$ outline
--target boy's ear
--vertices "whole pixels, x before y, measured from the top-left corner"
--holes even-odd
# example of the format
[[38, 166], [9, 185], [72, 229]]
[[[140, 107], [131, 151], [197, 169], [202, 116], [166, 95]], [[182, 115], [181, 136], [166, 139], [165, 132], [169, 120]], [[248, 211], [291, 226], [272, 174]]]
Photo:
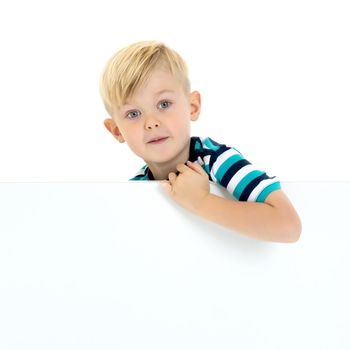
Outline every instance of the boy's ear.
[[201, 106], [201, 97], [199, 92], [197, 91], [193, 91], [190, 95], [191, 116], [191, 121], [196, 121], [199, 117]]
[[109, 118], [104, 120], [104, 124], [107, 130], [121, 143], [125, 142], [125, 141], [119, 129], [115, 123], [114, 120]]

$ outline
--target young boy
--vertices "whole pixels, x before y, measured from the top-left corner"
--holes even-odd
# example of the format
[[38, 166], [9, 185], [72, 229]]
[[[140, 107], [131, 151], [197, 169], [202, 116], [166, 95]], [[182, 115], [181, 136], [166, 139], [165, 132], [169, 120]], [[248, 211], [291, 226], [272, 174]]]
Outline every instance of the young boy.
[[[216, 142], [209, 138], [190, 137], [190, 122], [199, 119], [201, 100], [199, 91], [190, 92], [190, 85], [186, 64], [178, 53], [158, 41], [144, 41], [135, 43], [118, 51], [108, 62], [101, 79], [100, 90], [105, 107], [111, 118], [104, 121], [105, 128], [121, 143], [126, 142], [132, 151], [147, 163], [131, 180], [161, 180], [167, 194], [181, 206], [202, 217], [233, 230], [257, 239], [278, 242], [296, 242], [301, 234], [301, 222], [290, 201], [281, 189], [280, 182], [274, 177], [268, 177], [266, 173], [257, 169], [243, 157], [241, 153], [234, 148]], [[219, 184], [227, 189], [237, 201], [223, 198], [210, 193], [209, 180]]]

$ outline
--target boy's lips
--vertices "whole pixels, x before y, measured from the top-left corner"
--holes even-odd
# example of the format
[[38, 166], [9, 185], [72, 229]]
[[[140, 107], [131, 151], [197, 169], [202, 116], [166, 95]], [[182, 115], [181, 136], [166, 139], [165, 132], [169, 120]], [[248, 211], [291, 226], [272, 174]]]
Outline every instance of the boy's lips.
[[155, 137], [148, 141], [147, 143], [159, 143], [164, 141], [169, 137], [165, 136], [157, 136], [159, 137]]

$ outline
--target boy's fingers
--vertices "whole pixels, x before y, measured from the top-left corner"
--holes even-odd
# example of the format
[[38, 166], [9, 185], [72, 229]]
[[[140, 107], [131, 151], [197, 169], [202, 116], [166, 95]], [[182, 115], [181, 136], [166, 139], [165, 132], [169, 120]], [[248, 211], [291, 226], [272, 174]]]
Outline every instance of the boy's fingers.
[[200, 164], [191, 162], [192, 161], [188, 161], [186, 164], [191, 168], [197, 171], [198, 173], [203, 174], [207, 174], [204, 170]]
[[176, 178], [176, 174], [172, 172], [170, 174], [169, 172], [168, 179], [169, 177], [169, 181], [172, 185], [173, 184]]
[[187, 170], [188, 170], [188, 168], [185, 164], [181, 163], [177, 165], [176, 164], [176, 169], [181, 172], [183, 173], [184, 172]]

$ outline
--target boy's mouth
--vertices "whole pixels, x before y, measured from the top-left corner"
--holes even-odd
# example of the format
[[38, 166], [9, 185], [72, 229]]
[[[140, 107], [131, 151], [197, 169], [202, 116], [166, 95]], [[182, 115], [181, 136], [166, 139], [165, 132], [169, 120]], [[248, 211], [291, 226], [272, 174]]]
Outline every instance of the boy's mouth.
[[156, 138], [155, 138], [148, 142], [149, 143], [155, 144], [164, 142], [168, 137], [158, 137]]

